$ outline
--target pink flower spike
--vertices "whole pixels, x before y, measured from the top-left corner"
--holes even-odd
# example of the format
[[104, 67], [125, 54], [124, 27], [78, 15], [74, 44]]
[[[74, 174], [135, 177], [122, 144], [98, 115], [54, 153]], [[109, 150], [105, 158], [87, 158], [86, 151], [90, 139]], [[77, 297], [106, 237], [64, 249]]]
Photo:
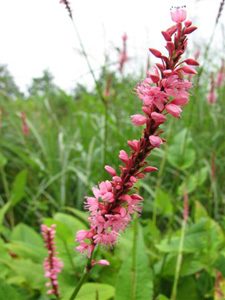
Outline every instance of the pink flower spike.
[[152, 134], [149, 138], [149, 140], [152, 146], [155, 147], [161, 147], [159, 146], [163, 143], [161, 138], [157, 136], [153, 135]]
[[177, 118], [179, 118], [182, 111], [182, 109], [178, 106], [174, 104], [167, 104], [165, 107], [166, 111], [170, 114]]
[[116, 172], [115, 169], [110, 166], [107, 165], [106, 164], [105, 169], [111, 176], [116, 176]]
[[141, 126], [145, 124], [146, 124], [147, 118], [144, 116], [140, 114], [135, 114], [137, 115], [132, 115], [131, 118], [132, 123], [136, 126]]
[[181, 23], [181, 22], [185, 21], [186, 17], [187, 17], [187, 13], [185, 7], [172, 7], [171, 10], [171, 17], [173, 21], [177, 23]]
[[45, 226], [47, 225], [42, 224], [41, 226], [41, 230], [46, 249], [48, 250], [48, 255], [45, 259], [43, 264], [45, 272], [45, 277], [49, 279], [49, 281], [47, 285], [46, 285], [49, 289], [46, 294], [54, 294], [58, 299], [59, 297], [59, 290], [57, 278], [59, 272], [60, 273], [63, 267], [63, 262], [56, 256], [57, 254], [56, 250], [55, 241], [56, 226], [57, 225], [53, 224], [49, 227]]
[[151, 115], [152, 118], [156, 123], [161, 124], [165, 122], [166, 120], [166, 116], [162, 114], [156, 112], [152, 112]]

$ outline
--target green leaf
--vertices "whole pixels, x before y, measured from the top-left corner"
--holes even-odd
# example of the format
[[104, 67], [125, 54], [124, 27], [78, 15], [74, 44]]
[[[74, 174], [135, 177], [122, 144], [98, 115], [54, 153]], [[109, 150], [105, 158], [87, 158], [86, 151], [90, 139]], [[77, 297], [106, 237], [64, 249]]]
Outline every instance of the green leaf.
[[126, 299], [137, 300], [148, 300], [152, 299], [153, 290], [152, 279], [152, 274], [151, 269], [149, 266], [148, 258], [145, 251], [145, 246], [141, 227], [138, 225], [136, 229], [134, 226], [134, 243], [132, 251], [127, 256], [122, 265], [117, 278], [116, 287], [116, 291], [115, 300], [122, 300]]
[[17, 281], [13, 278], [15, 277], [17, 279], [18, 277], [20, 281], [27, 284], [30, 288], [36, 289], [45, 290], [45, 286], [46, 278], [45, 280], [44, 273], [43, 264], [38, 264], [33, 262], [29, 259], [17, 259], [12, 262], [9, 268], [13, 271], [13, 275], [11, 275], [10, 280], [12, 280]]
[[14, 241], [18, 241], [23, 242], [27, 244], [32, 244], [33, 246], [42, 247], [43, 247], [43, 242], [41, 237], [35, 230], [28, 226], [22, 223], [21, 223], [14, 227], [14, 228], [11, 235], [11, 240]]
[[19, 293], [13, 286], [9, 285], [2, 280], [0, 280], [0, 299], [5, 300], [24, 300], [24, 297], [21, 295]]
[[[115, 291], [114, 287], [110, 285], [106, 284], [94, 283], [87, 283], [83, 285], [76, 298], [76, 300], [97, 300], [95, 299], [104, 300], [109, 300], [113, 299]], [[65, 291], [65, 293], [63, 293], [63, 300], [68, 300], [71, 295], [73, 291], [73, 289], [68, 290], [70, 291]]]
[[85, 226], [83, 222], [82, 222], [76, 218], [68, 214], [58, 213], [57, 212], [54, 216], [54, 219], [61, 222], [62, 223], [68, 226], [73, 232], [74, 233], [75, 233], [79, 230], [88, 228]]
[[[202, 262], [195, 258], [193, 254], [189, 255], [185, 254], [183, 257], [180, 274], [180, 277], [187, 276], [189, 276], [196, 273], [201, 271], [205, 266]], [[171, 254], [166, 256], [166, 260], [162, 259], [156, 266], [156, 270], [155, 271], [160, 274], [160, 273], [162, 269], [162, 264], [164, 265], [163, 268], [163, 275], [168, 277], [169, 276], [174, 276], [174, 275], [176, 271], [177, 259], [177, 255]]]
[[[111, 299], [114, 295], [114, 287], [110, 286], [110, 285], [94, 283], [88, 283], [83, 285], [77, 297], [77, 300], [97, 300], [95, 299], [107, 300]], [[97, 297], [98, 294], [98, 299]]]
[[169, 300], [169, 298], [167, 298], [167, 297], [163, 295], [159, 295], [156, 300]]
[[88, 222], [88, 214], [75, 208], [67, 207], [65, 207], [65, 211], [66, 209], [67, 211], [72, 213], [75, 217], [86, 225], [90, 224]]
[[203, 300], [203, 299], [199, 294], [196, 281], [193, 277], [187, 277], [182, 280], [178, 286], [177, 300]]
[[12, 191], [10, 197], [9, 201], [0, 209], [0, 232], [1, 230], [1, 225], [3, 221], [5, 215], [10, 209], [21, 201], [25, 194], [26, 180], [27, 176], [27, 172], [25, 169], [18, 174], [17, 175], [13, 183]]
[[5, 156], [1, 153], [0, 154], [0, 168], [2, 168], [7, 164], [7, 160]]
[[25, 194], [26, 183], [27, 179], [27, 170], [23, 170], [18, 174], [17, 175], [13, 183], [12, 190], [10, 197], [10, 200], [9, 200], [12, 206], [14, 206], [19, 202], [21, 201]]
[[204, 167], [202, 168], [192, 175], [185, 180], [178, 189], [178, 193], [179, 195], [183, 195], [185, 192], [190, 193], [196, 190], [196, 188], [200, 186], [206, 181], [208, 174], [208, 168], [206, 167]]
[[167, 157], [170, 164], [174, 167], [180, 170], [185, 170], [191, 167], [194, 163], [196, 158], [196, 154], [195, 150], [191, 147], [192, 142], [191, 138], [187, 136], [189, 135], [186, 128], [179, 133], [175, 136], [173, 143], [169, 148]]
[[194, 212], [195, 222], [198, 222], [201, 218], [205, 218], [208, 217], [208, 214], [205, 208], [199, 201], [195, 201], [195, 208]]
[[155, 200], [155, 204], [159, 213], [165, 215], [171, 215], [173, 212], [172, 200], [170, 195], [166, 192], [161, 189], [157, 189]]
[[[184, 241], [183, 252], [190, 253], [196, 253], [196, 252], [208, 254], [212, 251], [212, 256], [216, 257], [219, 248], [224, 241], [224, 236], [222, 230], [216, 222], [209, 218], [205, 218], [200, 220], [199, 222], [191, 226], [186, 230]], [[163, 240], [156, 246], [160, 251], [165, 252], [173, 252], [177, 253], [179, 248], [180, 235], [175, 234], [172, 238], [167, 238]], [[208, 259], [209, 261], [209, 256]]]

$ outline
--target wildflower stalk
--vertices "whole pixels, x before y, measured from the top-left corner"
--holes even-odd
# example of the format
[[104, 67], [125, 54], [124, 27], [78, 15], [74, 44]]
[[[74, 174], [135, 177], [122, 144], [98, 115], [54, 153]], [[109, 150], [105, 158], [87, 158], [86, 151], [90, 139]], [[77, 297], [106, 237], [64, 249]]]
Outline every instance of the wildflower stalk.
[[131, 283], [132, 289], [132, 299], [130, 300], [135, 300], [135, 298], [134, 298], [136, 294], [135, 295], [136, 287], [136, 267], [137, 249], [137, 241], [138, 227], [138, 223], [137, 216], [134, 217], [133, 234], [133, 241], [132, 258], [132, 270], [131, 268], [132, 274], [132, 285]]
[[104, 140], [103, 145], [104, 145], [103, 152], [103, 164], [105, 164], [106, 160], [107, 147], [108, 133], [108, 106], [107, 101], [103, 93], [100, 85], [96, 77], [93, 69], [88, 56], [82, 39], [80, 34], [73, 17], [71, 8], [70, 7], [69, 2], [64, 0], [60, 1], [65, 5], [67, 10], [68, 10], [71, 21], [76, 35], [81, 49], [81, 52], [87, 64], [90, 73], [93, 79], [97, 93], [104, 107], [104, 126], [103, 124], [104, 132], [103, 136]]
[[[151, 48], [150, 51], [153, 55], [160, 59], [162, 63], [157, 63], [155, 67], [149, 73], [144, 81], [137, 86], [136, 90], [138, 96], [142, 102], [142, 110], [145, 115], [137, 114], [130, 117], [134, 126], [141, 126], [145, 125], [142, 136], [139, 140], [128, 141], [128, 145], [132, 151], [128, 154], [125, 150], [120, 150], [119, 157], [122, 163], [119, 175], [113, 167], [106, 165], [105, 170], [113, 177], [111, 181], [107, 180], [99, 183], [98, 187], [93, 187], [93, 197], [86, 197], [85, 208], [89, 210], [90, 215], [89, 220], [90, 226], [90, 230], [81, 230], [77, 232], [76, 240], [80, 245], [76, 248], [78, 252], [85, 253], [90, 260], [97, 245], [114, 246], [121, 231], [124, 231], [132, 219], [132, 215], [140, 214], [142, 210], [142, 197], [136, 193], [135, 183], [147, 174], [157, 170], [157, 167], [149, 166], [146, 160], [153, 149], [158, 148], [165, 142], [165, 139], [161, 138], [162, 130], [158, 127], [166, 121], [168, 113], [178, 119], [182, 111], [182, 107], [187, 104], [188, 100], [191, 83], [185, 79], [185, 75], [196, 74], [192, 66], [199, 65], [196, 61], [190, 58], [182, 61], [181, 57], [187, 46], [187, 35], [194, 31], [196, 27], [192, 25], [191, 21], [184, 22], [186, 18], [186, 11], [184, 7], [175, 7], [171, 12], [172, 19], [176, 24], [161, 33], [166, 41], [166, 48], [168, 52], [168, 56], [163, 55], [160, 51]], [[105, 260], [102, 264], [106, 265]]]
[[222, 0], [220, 3], [218, 11], [215, 22], [212, 33], [210, 37], [207, 45], [206, 46], [205, 51], [203, 57], [203, 62], [200, 69], [198, 73], [197, 83], [199, 83], [201, 77], [203, 72], [204, 72], [205, 65], [207, 61], [210, 48], [212, 44], [215, 34], [217, 27], [218, 24], [223, 10], [225, 2], [225, 0]]
[[88, 260], [86, 267], [84, 269], [83, 274], [80, 279], [73, 292], [70, 298], [68, 299], [70, 300], [74, 300], [76, 297], [82, 286], [87, 280], [89, 276], [90, 272], [92, 268], [91, 262], [92, 260], [92, 255]]
[[177, 290], [179, 278], [181, 268], [182, 264], [183, 256], [183, 251], [184, 241], [186, 225], [186, 221], [184, 220], [183, 219], [182, 224], [181, 235], [179, 247], [178, 252], [178, 254], [176, 266], [175, 275], [172, 291], [171, 298], [169, 299], [174, 300], [176, 300], [177, 296]]
[[59, 292], [58, 279], [57, 278], [63, 267], [63, 264], [61, 260], [57, 257], [58, 252], [57, 254], [55, 243], [55, 236], [56, 230], [55, 232], [56, 225], [51, 225], [50, 227], [46, 227], [48, 226], [42, 224], [41, 226], [41, 230], [46, 249], [48, 250], [48, 255], [44, 261], [44, 263], [45, 277], [49, 279], [49, 282], [46, 283], [48, 290], [47, 294], [52, 295], [54, 295], [56, 299], [60, 298]]

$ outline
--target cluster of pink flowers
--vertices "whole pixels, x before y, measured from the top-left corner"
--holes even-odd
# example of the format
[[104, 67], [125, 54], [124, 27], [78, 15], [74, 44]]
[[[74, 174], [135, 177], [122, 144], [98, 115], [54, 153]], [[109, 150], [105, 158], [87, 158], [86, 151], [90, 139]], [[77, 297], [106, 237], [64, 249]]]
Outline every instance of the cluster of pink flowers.
[[119, 70], [122, 74], [124, 67], [125, 63], [128, 61], [127, 48], [127, 34], [124, 34], [122, 37], [123, 46], [119, 53]]
[[127, 141], [131, 151], [129, 155], [125, 150], [120, 150], [119, 157], [122, 163], [119, 174], [112, 166], [105, 166], [105, 169], [113, 179], [101, 182], [98, 186], [93, 188], [93, 196], [86, 198], [85, 208], [89, 211], [90, 215], [89, 219], [90, 225], [90, 229], [77, 232], [76, 239], [79, 245], [76, 249], [82, 253], [86, 253], [90, 258], [97, 244], [111, 246], [115, 244], [121, 231], [125, 230], [135, 213], [140, 214], [142, 210], [142, 204], [143, 198], [138, 194], [134, 192], [134, 185], [140, 179], [144, 178], [146, 174], [157, 170], [157, 168], [152, 166], [148, 166], [146, 159], [154, 148], [160, 147], [165, 140], [159, 136], [162, 132], [158, 127], [166, 121], [166, 115], [170, 114], [174, 117], [178, 118], [181, 114], [183, 106], [187, 104], [189, 96], [189, 90], [192, 84], [185, 77], [185, 75], [196, 74], [196, 70], [191, 66], [197, 66], [198, 64], [195, 60], [190, 58], [180, 61], [181, 57], [187, 46], [187, 35], [194, 31], [196, 27], [192, 25], [192, 21], [186, 21], [186, 11], [184, 7], [176, 7], [171, 10], [171, 16], [175, 24], [167, 30], [161, 33], [166, 41], [167, 56], [155, 49], [149, 49], [152, 54], [161, 60], [157, 63], [147, 75], [147, 78], [137, 86], [136, 91], [138, 96], [142, 102], [142, 110], [144, 114], [138, 114], [131, 116], [132, 123], [136, 126], [145, 126], [142, 137], [138, 140]]
[[49, 288], [47, 293], [50, 294], [55, 295], [58, 299], [59, 295], [58, 280], [57, 278], [63, 267], [63, 263], [62, 262], [57, 256], [57, 254], [54, 240], [56, 231], [55, 232], [56, 225], [52, 224], [49, 228], [45, 225], [41, 225], [41, 230], [42, 234], [45, 244], [45, 246], [48, 251], [48, 256], [45, 260], [44, 263], [45, 277], [49, 279], [49, 282], [46, 283], [46, 286]]

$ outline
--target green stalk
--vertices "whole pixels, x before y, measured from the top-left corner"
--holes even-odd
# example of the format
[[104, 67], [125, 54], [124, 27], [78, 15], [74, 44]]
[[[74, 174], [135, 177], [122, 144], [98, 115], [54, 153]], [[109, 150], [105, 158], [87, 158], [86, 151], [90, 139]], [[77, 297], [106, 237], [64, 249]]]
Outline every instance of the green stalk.
[[[88, 260], [87, 265], [85, 267], [83, 274], [75, 288], [70, 298], [68, 299], [70, 300], [74, 300], [76, 297], [82, 286], [87, 280], [89, 276], [90, 272], [92, 268], [91, 263], [93, 255], [92, 254], [91, 256]], [[91, 253], [93, 254], [93, 252]]]
[[5, 168], [0, 168], [0, 172], [2, 179], [2, 181], [5, 193], [7, 200], [9, 200], [10, 195], [9, 188], [6, 176], [4, 169]]
[[108, 132], [108, 105], [106, 101], [104, 104], [105, 111], [104, 109], [104, 142], [103, 146], [104, 144], [103, 155], [103, 165], [107, 164], [106, 163], [107, 148]]
[[133, 238], [132, 258], [132, 296], [131, 300], [135, 300], [135, 297], [134, 299], [136, 292], [135, 294], [136, 288], [136, 284], [135, 286], [136, 280], [136, 259], [137, 245], [138, 223], [137, 218], [135, 215], [134, 221]]
[[177, 296], [177, 290], [180, 273], [181, 268], [182, 264], [183, 256], [183, 251], [184, 241], [186, 225], [186, 221], [187, 220], [183, 219], [182, 224], [181, 234], [181, 238], [180, 240], [178, 254], [176, 266], [174, 281], [173, 285], [172, 292], [170, 300], [176, 300]]

